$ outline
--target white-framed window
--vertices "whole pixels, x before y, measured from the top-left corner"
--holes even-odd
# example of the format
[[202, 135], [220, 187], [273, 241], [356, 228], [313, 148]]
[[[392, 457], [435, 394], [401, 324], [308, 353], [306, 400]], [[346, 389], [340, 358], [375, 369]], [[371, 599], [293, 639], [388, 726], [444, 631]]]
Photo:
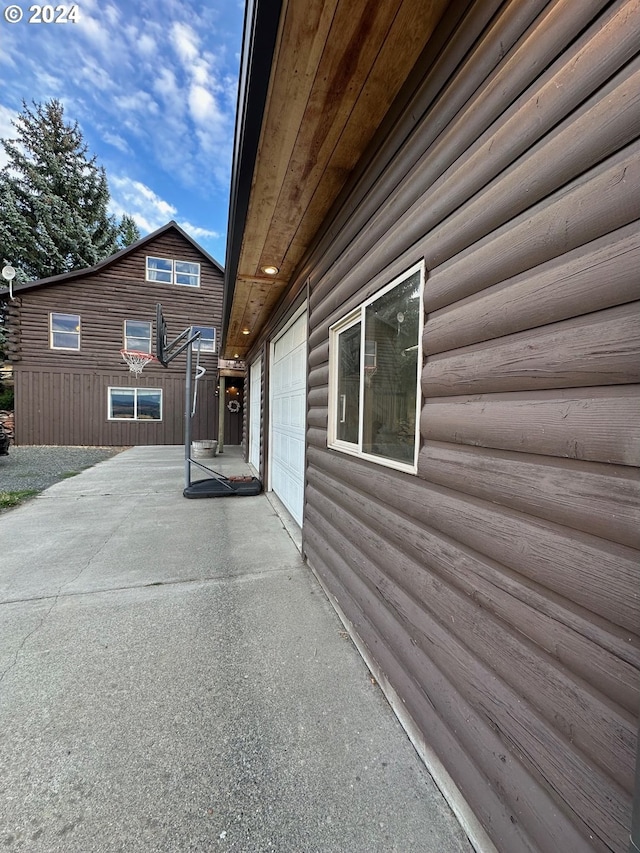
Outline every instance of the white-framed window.
[[150, 281], [196, 287], [200, 286], [200, 263], [149, 256], [146, 256], [146, 280]]
[[122, 387], [108, 387], [108, 420], [162, 421], [162, 389], [150, 388]]
[[49, 326], [50, 348], [55, 349], [76, 350], [80, 350], [80, 315], [51, 312]]
[[151, 342], [152, 326], [150, 322], [131, 320], [124, 320], [124, 349], [148, 353], [151, 353]]
[[195, 325], [191, 327], [191, 333], [200, 332], [200, 337], [194, 342], [193, 347], [195, 351], [206, 352], [215, 352], [216, 340], [215, 328], [213, 327]]
[[174, 278], [176, 284], [199, 287], [200, 283], [200, 264], [198, 263], [174, 260]]
[[421, 343], [423, 322], [422, 297], [424, 282], [424, 266], [420, 262], [392, 281], [330, 328], [330, 370], [328, 447], [411, 473], [416, 473], [419, 438]]

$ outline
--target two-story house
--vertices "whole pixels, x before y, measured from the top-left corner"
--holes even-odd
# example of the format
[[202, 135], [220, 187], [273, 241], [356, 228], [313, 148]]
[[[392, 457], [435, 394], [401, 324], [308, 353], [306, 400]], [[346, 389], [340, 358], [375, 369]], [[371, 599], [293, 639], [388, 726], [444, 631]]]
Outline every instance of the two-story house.
[[15, 386], [15, 444], [124, 446], [131, 445], [176, 444], [183, 442], [186, 355], [178, 358], [166, 368], [152, 361], [138, 377], [130, 372], [121, 355], [121, 349], [155, 353], [155, 304], [161, 303], [171, 337], [190, 327], [201, 331], [193, 356], [206, 371], [198, 385], [197, 407], [192, 429], [193, 439], [215, 438], [218, 433], [217, 369], [224, 271], [221, 266], [173, 221], [90, 268], [22, 284], [0, 292], [0, 299], [6, 302], [7, 359], [12, 363]]

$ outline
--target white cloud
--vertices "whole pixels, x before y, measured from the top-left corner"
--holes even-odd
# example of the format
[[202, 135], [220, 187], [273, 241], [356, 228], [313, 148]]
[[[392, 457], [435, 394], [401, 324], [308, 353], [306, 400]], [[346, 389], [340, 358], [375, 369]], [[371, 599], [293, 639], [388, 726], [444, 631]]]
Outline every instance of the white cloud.
[[98, 18], [91, 17], [85, 7], [79, 15], [76, 26], [81, 33], [90, 41], [93, 46], [98, 48], [106, 55], [113, 45], [113, 40], [110, 32], [105, 26], [103, 21]]
[[167, 103], [173, 114], [181, 114], [184, 109], [184, 97], [178, 85], [175, 74], [171, 69], [164, 68], [159, 71], [157, 78], [153, 83], [153, 90]]
[[187, 68], [196, 61], [199, 54], [197, 35], [191, 27], [183, 23], [177, 22], [172, 25], [170, 32], [170, 39], [177, 54], [183, 65]]
[[117, 149], [126, 154], [131, 154], [131, 148], [125, 139], [117, 133], [113, 133], [109, 131], [104, 131], [100, 134], [103, 140]]
[[123, 117], [126, 123], [129, 118], [128, 125], [133, 127], [137, 122], [144, 121], [145, 115], [152, 114], [157, 115], [159, 111], [158, 105], [149, 93], [139, 90], [130, 94], [117, 97], [112, 100], [120, 113], [128, 114]]
[[178, 223], [182, 229], [190, 235], [196, 241], [203, 239], [218, 239], [222, 236], [220, 233], [209, 229], [194, 225], [187, 221], [182, 221]]
[[174, 218], [177, 210], [173, 205], [161, 198], [150, 188], [141, 182], [132, 179], [126, 176], [116, 176], [109, 179], [111, 195], [110, 212], [120, 218], [123, 214], [131, 215], [142, 232], [147, 233], [155, 230]]
[[141, 35], [137, 42], [138, 51], [145, 57], [151, 57], [157, 53], [158, 49], [156, 41], [147, 33]]
[[77, 80], [87, 84], [90, 89], [97, 89], [104, 93], [108, 93], [116, 91], [116, 84], [110, 72], [106, 69], [98, 64], [93, 57], [82, 55], [80, 67], [77, 72]]
[[120, 13], [119, 9], [115, 6], [110, 4], [106, 6], [103, 13], [110, 28], [116, 29], [120, 27]]
[[63, 80], [58, 76], [48, 73], [42, 69], [36, 69], [35, 74], [37, 82], [38, 88], [45, 93], [45, 98], [47, 99], [57, 96], [59, 100], [60, 93], [63, 88]]
[[215, 100], [212, 94], [208, 91], [203, 86], [195, 84], [191, 86], [189, 93], [189, 106], [191, 115], [194, 121], [199, 124], [204, 124], [212, 120], [219, 120], [219, 115]]

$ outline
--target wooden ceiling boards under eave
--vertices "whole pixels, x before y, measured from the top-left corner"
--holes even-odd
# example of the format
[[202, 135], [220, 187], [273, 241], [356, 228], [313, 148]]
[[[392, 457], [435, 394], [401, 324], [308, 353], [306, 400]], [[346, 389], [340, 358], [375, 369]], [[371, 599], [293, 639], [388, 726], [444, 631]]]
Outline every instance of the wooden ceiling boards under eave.
[[[287, 3], [275, 53], [238, 267], [237, 280], [228, 328], [226, 352], [247, 352], [289, 282], [326, 215], [386, 113], [442, 15], [447, 0], [387, 0], [373, 5], [365, 0], [309, 0], [305, 3]], [[280, 268], [276, 278], [268, 278], [260, 268], [270, 263]]]

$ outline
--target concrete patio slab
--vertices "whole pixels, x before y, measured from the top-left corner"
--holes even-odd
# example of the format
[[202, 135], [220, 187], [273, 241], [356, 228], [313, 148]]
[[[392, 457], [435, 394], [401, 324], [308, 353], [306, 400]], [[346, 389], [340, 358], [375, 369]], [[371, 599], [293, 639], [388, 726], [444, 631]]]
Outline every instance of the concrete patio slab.
[[[42, 496], [0, 517], [3, 546], [0, 591], [0, 844], [12, 851], [81, 853], [123, 851], [265, 851], [322, 853], [470, 853], [470, 845], [266, 497], [188, 501], [182, 497], [182, 464], [180, 447], [131, 449], [47, 490]], [[240, 473], [246, 466], [227, 448], [224, 460], [210, 460]]]

